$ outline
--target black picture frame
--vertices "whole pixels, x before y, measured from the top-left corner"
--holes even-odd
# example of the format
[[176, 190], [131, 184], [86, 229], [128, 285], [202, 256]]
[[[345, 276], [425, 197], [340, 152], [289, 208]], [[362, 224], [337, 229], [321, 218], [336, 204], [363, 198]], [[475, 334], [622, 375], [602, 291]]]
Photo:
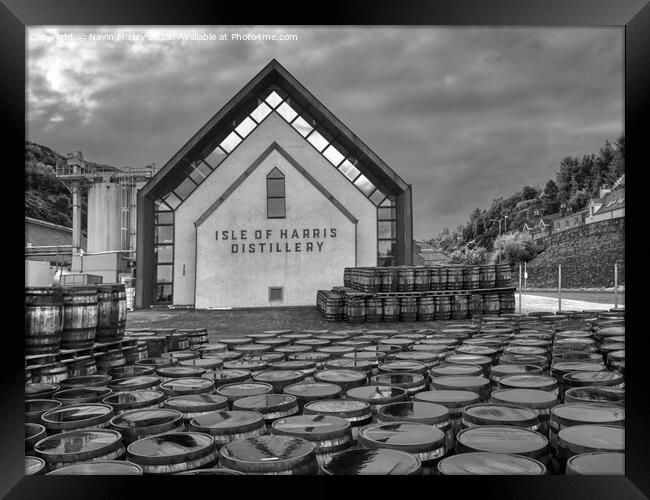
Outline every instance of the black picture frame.
[[[24, 155], [25, 123], [25, 26], [30, 25], [414, 25], [550, 26], [618, 26], [625, 30], [625, 124], [627, 159], [627, 226], [633, 233], [646, 234], [643, 207], [637, 208], [643, 198], [643, 170], [647, 170], [650, 144], [644, 125], [650, 110], [650, 7], [647, 0], [479, 0], [361, 1], [329, 2], [312, 11], [304, 2], [287, 9], [287, 3], [258, 5], [204, 0], [93, 0], [2, 0], [0, 7], [0, 37], [3, 132], [6, 143], [5, 185], [22, 176], [18, 167]], [[450, 495], [465, 497], [511, 499], [633, 499], [650, 497], [650, 402], [648, 352], [644, 347], [643, 308], [636, 305], [646, 298], [643, 256], [634, 256], [634, 250], [645, 243], [626, 245], [627, 269], [640, 269], [627, 275], [626, 289], [629, 306], [626, 320], [630, 329], [627, 367], [626, 430], [626, 476], [466, 477], [362, 478], [330, 478], [323, 476], [295, 478], [259, 477], [238, 482], [238, 476], [221, 476], [217, 483], [206, 477], [168, 477], [23, 476], [23, 341], [20, 324], [20, 296], [15, 278], [6, 278], [2, 342], [6, 346], [2, 351], [0, 450], [0, 494], [9, 498], [113, 498], [127, 498], [138, 495], [191, 498], [216, 495], [249, 498], [259, 495], [288, 496], [370, 495], [431, 496]], [[17, 232], [19, 220], [9, 211], [3, 222]], [[15, 267], [12, 256], [4, 261], [7, 268]], [[7, 238], [6, 248], [13, 254], [12, 238]], [[12, 198], [17, 189], [9, 189], [8, 193]], [[5, 199], [5, 208], [13, 206]]]

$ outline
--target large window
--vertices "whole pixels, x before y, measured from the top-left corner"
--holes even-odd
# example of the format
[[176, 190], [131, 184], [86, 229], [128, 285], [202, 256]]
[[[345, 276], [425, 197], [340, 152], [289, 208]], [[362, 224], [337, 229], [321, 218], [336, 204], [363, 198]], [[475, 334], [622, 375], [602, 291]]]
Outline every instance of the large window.
[[377, 266], [394, 266], [396, 261], [397, 249], [397, 233], [396, 229], [397, 219], [396, 214], [395, 201], [393, 196], [388, 196], [380, 205], [377, 209], [377, 231], [378, 247]]
[[164, 304], [172, 302], [173, 281], [174, 227], [174, 213], [168, 205], [160, 199], [156, 204], [154, 215], [154, 251], [155, 257], [154, 302]]
[[279, 169], [275, 166], [268, 174], [266, 179], [267, 185], [267, 218], [286, 218], [285, 188], [285, 177]]

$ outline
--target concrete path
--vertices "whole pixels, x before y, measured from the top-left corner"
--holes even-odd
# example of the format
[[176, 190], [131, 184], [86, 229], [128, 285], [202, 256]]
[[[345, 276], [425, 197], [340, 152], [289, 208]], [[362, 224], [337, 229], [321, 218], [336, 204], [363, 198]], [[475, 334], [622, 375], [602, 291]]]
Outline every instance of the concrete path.
[[[521, 312], [525, 314], [532, 311], [551, 311], [556, 312], [558, 309], [558, 299], [554, 298], [528, 294], [521, 294], [522, 308]], [[608, 310], [615, 307], [613, 301], [611, 304], [567, 299], [562, 298], [562, 310], [575, 310], [579, 311], [586, 310]], [[515, 312], [519, 313], [519, 294], [515, 293], [516, 308]]]

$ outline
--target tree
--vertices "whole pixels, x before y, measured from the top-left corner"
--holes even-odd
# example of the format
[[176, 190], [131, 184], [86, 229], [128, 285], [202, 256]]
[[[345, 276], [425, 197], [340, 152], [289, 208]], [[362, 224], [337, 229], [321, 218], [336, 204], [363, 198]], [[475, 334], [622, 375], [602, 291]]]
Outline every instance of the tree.
[[526, 262], [537, 256], [537, 249], [532, 239], [531, 235], [522, 231], [515, 231], [497, 237], [494, 242], [494, 250], [490, 259], [494, 262], [500, 262], [504, 261], [512, 265], [518, 262]]
[[526, 200], [536, 199], [539, 193], [538, 189], [533, 187], [527, 186], [525, 186], [522, 190], [521, 194], [523, 199]]

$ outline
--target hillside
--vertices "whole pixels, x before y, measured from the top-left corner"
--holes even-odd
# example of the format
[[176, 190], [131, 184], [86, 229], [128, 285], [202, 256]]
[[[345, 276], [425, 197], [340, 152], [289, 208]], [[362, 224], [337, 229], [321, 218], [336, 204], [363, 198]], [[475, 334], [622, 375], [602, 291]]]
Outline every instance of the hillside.
[[[55, 173], [56, 163], [65, 164], [67, 160], [65, 156], [45, 146], [33, 142], [25, 141], [25, 216], [31, 217], [50, 222], [70, 227], [72, 226], [72, 197], [65, 185], [56, 178]], [[85, 233], [86, 219], [86, 201], [84, 200], [82, 207], [82, 229]], [[112, 166], [87, 162], [89, 166], [97, 167], [107, 170], [119, 170]]]
[[564, 288], [594, 288], [614, 286], [614, 265], [618, 260], [619, 266], [618, 284], [622, 285], [625, 281], [625, 226], [624, 217], [585, 225], [550, 236], [547, 248], [527, 264], [528, 278], [528, 287], [553, 288], [558, 287], [558, 264], [562, 264], [562, 283]]

